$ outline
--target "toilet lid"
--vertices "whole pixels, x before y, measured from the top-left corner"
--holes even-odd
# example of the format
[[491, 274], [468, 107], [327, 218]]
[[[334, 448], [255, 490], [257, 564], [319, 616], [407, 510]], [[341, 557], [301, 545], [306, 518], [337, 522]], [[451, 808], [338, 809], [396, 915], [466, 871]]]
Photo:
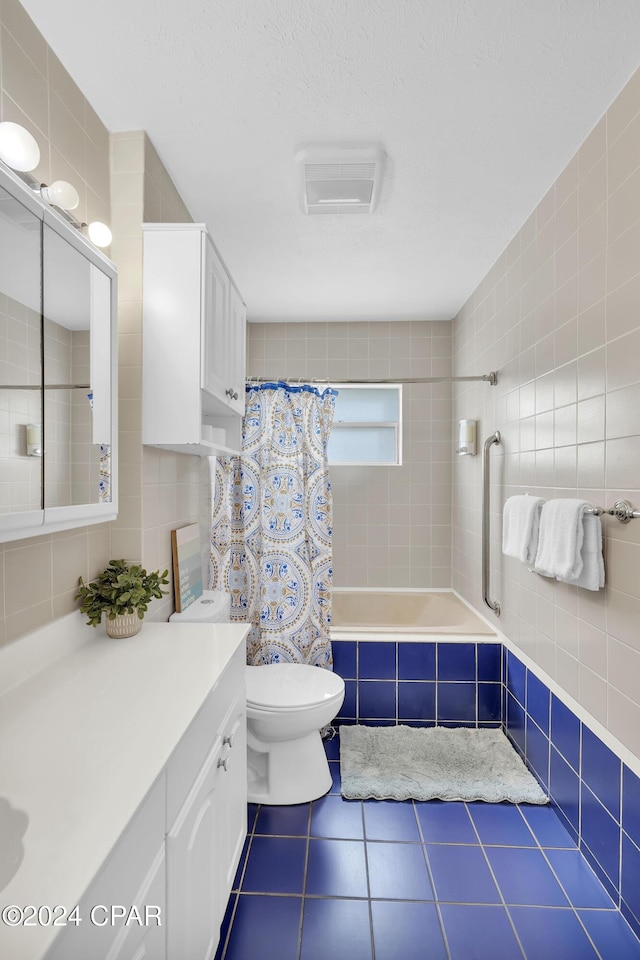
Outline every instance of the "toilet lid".
[[292, 664], [270, 664], [259, 666], [246, 666], [247, 701], [254, 704], [275, 709], [310, 706], [335, 697], [343, 692], [344, 682], [341, 677], [329, 670], [308, 665]]

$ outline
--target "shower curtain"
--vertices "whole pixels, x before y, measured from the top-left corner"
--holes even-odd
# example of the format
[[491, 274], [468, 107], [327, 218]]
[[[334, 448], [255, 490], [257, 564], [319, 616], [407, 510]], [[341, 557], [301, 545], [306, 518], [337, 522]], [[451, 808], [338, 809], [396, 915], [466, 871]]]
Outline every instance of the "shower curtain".
[[277, 382], [248, 386], [241, 455], [215, 460], [210, 557], [210, 585], [231, 593], [231, 619], [252, 623], [247, 641], [247, 663], [253, 665], [286, 662], [332, 667], [330, 636], [332, 565], [332, 502], [326, 452], [337, 392], [329, 388], [321, 392], [310, 385], [292, 386]]

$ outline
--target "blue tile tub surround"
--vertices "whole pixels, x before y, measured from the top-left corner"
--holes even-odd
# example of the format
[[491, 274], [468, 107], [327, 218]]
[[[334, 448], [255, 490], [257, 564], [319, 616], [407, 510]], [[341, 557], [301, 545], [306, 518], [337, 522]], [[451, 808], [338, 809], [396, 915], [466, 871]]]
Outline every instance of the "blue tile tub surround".
[[[640, 936], [640, 779], [511, 651], [504, 648], [503, 655], [506, 704], [505, 731], [549, 794], [551, 802], [566, 833], [576, 842], [604, 888], [628, 920], [636, 934]], [[526, 813], [532, 826], [536, 813]], [[601, 930], [594, 921], [593, 930]]]
[[[495, 642], [380, 640], [333, 641], [335, 668], [346, 680], [346, 698], [336, 723], [394, 724], [460, 726], [501, 726], [546, 790], [567, 835], [576, 842], [607, 891], [640, 934], [640, 802], [640, 779], [507, 647]], [[332, 770], [335, 785], [337, 770]]]
[[388, 722], [427, 726], [435, 724], [500, 726], [501, 720], [502, 663], [501, 644], [494, 642], [408, 641], [386, 640], [333, 640], [334, 669], [345, 680], [346, 694], [337, 722]]
[[[374, 960], [538, 960], [550, 958], [585, 960], [640, 960], [640, 943], [563, 826], [563, 817], [554, 807], [433, 801], [419, 802], [344, 801], [340, 796], [339, 772], [332, 792], [319, 800], [289, 808], [252, 808], [251, 827], [226, 914], [216, 960]], [[634, 851], [625, 861], [633, 882], [633, 907], [640, 896], [640, 850], [627, 838]], [[339, 768], [338, 737], [326, 744], [330, 764]], [[274, 858], [272, 872], [265, 871], [265, 852], [271, 847]], [[640, 789], [640, 782], [631, 784], [630, 791]], [[637, 827], [632, 816], [628, 827]]]

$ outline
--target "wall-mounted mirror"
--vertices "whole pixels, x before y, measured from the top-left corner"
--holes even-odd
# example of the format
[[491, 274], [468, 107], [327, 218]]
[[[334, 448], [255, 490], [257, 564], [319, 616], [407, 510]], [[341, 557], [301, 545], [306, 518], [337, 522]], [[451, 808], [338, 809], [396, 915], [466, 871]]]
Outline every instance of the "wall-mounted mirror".
[[117, 515], [116, 474], [117, 450], [115, 344], [116, 272], [114, 266], [75, 229], [16, 178], [0, 168], [0, 542], [111, 519]]

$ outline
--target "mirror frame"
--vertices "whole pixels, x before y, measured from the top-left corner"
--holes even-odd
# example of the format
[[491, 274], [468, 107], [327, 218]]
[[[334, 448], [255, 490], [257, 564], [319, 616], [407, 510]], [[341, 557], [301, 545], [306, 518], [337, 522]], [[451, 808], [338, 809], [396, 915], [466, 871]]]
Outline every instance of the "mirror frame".
[[[111, 424], [111, 501], [106, 503], [99, 502], [55, 507], [47, 507], [37, 510], [0, 515], [0, 543], [16, 540], [113, 520], [117, 517], [118, 507], [117, 335], [117, 267], [85, 238], [82, 233], [53, 208], [48, 205], [25, 183], [4, 165], [0, 163], [0, 185], [40, 220], [59, 235], [108, 278], [111, 286], [111, 297], [109, 307], [109, 319], [110, 327], [103, 340], [110, 346], [110, 370], [106, 379], [110, 387], [108, 406]], [[46, 477], [46, 451], [43, 458]]]

